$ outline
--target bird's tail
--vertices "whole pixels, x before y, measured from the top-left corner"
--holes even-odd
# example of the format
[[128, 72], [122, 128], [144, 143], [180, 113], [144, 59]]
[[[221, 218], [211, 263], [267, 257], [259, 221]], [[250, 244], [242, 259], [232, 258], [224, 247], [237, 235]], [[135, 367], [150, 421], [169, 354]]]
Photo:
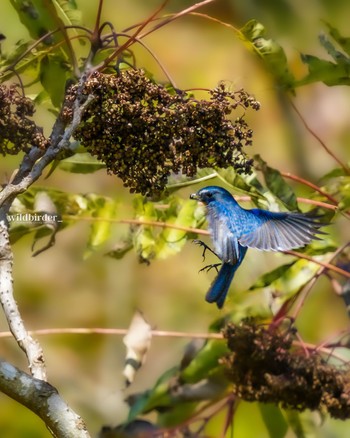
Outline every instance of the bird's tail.
[[216, 302], [215, 303], [220, 310], [223, 306], [229, 288], [237, 267], [233, 265], [227, 263], [223, 263], [221, 268], [217, 276], [213, 282], [209, 290], [206, 295], [206, 301], [210, 303]]

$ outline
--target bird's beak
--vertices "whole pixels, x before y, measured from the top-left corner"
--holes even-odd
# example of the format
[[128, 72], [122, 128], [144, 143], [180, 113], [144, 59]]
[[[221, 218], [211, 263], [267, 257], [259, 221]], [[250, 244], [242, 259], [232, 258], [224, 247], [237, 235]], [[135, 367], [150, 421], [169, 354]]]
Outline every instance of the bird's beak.
[[190, 195], [190, 199], [198, 201], [200, 201], [200, 199], [198, 195], [196, 194], [198, 193], [194, 193]]

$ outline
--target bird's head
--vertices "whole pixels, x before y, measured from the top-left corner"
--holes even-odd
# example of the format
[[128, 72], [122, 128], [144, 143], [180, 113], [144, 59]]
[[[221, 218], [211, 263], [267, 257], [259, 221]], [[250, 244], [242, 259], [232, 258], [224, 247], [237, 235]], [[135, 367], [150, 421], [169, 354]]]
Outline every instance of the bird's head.
[[233, 198], [231, 194], [225, 189], [221, 187], [215, 186], [209, 186], [201, 189], [197, 192], [193, 194], [190, 195], [190, 199], [193, 199], [203, 203], [203, 204], [208, 205], [212, 202], [214, 201], [218, 201], [233, 200]]

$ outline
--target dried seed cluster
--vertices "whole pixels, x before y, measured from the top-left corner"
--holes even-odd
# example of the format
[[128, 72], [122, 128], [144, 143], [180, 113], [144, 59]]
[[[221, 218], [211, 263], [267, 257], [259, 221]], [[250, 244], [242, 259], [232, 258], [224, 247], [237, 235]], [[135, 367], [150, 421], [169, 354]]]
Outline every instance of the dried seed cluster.
[[310, 409], [329, 413], [333, 418], [344, 419], [350, 418], [350, 376], [349, 369], [342, 369], [327, 363], [317, 352], [308, 357], [292, 350], [292, 336], [285, 336], [260, 326], [245, 322], [240, 325], [229, 324], [226, 328], [224, 334], [227, 339], [228, 346], [232, 353], [222, 360], [227, 367], [229, 377], [233, 384], [234, 392], [244, 400], [280, 404], [284, 407], [300, 410]]
[[0, 85], [0, 152], [3, 156], [7, 154], [16, 155], [21, 151], [28, 152], [34, 146], [44, 149], [48, 146], [48, 141], [43, 134], [42, 128], [38, 127], [31, 118], [35, 111], [33, 101], [20, 95], [16, 85], [12, 85], [8, 87], [4, 85]]
[[[182, 91], [167, 88], [151, 81], [142, 70], [126, 70], [117, 75], [108, 75], [96, 72], [89, 78], [81, 92], [86, 95], [93, 94], [95, 98], [84, 113], [82, 122], [74, 135], [86, 147], [88, 151], [106, 164], [108, 171], [119, 176], [131, 191], [146, 194], [157, 194], [164, 189], [171, 172], [177, 173], [181, 172], [189, 177], [194, 176], [198, 168], [232, 166], [239, 172], [249, 172], [253, 161], [247, 159], [242, 149], [252, 142], [252, 132], [242, 116], [233, 121], [226, 117], [239, 106], [244, 109], [250, 107], [256, 110], [260, 107], [259, 103], [244, 91], [230, 92], [222, 84], [210, 92], [210, 100], [197, 100]], [[72, 106], [78, 91], [76, 84], [68, 92], [63, 113], [64, 121], [69, 122], [72, 116]]]

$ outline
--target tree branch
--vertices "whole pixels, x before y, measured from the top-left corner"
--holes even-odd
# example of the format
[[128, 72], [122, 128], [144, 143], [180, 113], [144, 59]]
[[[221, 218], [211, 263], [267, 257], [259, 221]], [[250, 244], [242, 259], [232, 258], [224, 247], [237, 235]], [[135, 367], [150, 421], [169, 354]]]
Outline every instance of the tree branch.
[[0, 301], [10, 329], [19, 346], [26, 354], [32, 375], [39, 379], [46, 380], [46, 373], [43, 352], [38, 342], [31, 337], [25, 327], [13, 294], [13, 277], [12, 273], [13, 255], [9, 239], [9, 235], [7, 226], [3, 220], [0, 223]]
[[4, 393], [21, 404], [25, 406], [42, 419], [54, 437], [61, 438], [73, 437], [76, 438], [88, 438], [90, 437], [85, 424], [81, 417], [74, 412], [59, 395], [56, 389], [47, 382], [35, 378], [18, 369], [7, 362], [0, 360], [0, 389]]
[[71, 136], [79, 125], [81, 121], [82, 115], [85, 109], [93, 99], [92, 95], [87, 96], [82, 96], [81, 91], [86, 79], [87, 75], [82, 75], [79, 84], [79, 88], [76, 99], [74, 103], [72, 123], [66, 128], [59, 117], [53, 128], [51, 138], [51, 144], [45, 152], [38, 148], [34, 148], [25, 156], [17, 173], [13, 179], [0, 193], [0, 300], [11, 331], [21, 349], [25, 352], [29, 363], [29, 367], [33, 376], [39, 379], [46, 380], [46, 374], [43, 353], [41, 348], [37, 341], [32, 338], [26, 330], [13, 294], [13, 277], [12, 272], [13, 256], [9, 238], [9, 234], [7, 220], [6, 216], [13, 201], [17, 195], [27, 190], [41, 175], [43, 171], [57, 156], [62, 150], [69, 147]]

